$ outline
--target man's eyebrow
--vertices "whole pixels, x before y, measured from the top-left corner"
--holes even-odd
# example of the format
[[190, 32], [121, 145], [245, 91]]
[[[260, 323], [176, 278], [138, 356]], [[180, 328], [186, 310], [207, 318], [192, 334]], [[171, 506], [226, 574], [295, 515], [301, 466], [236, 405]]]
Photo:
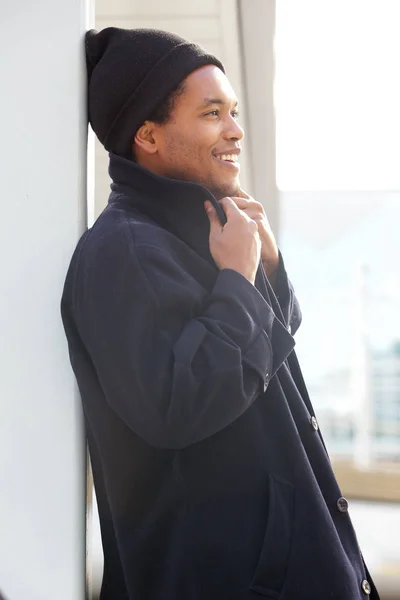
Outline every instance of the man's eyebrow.
[[[199, 108], [202, 108], [207, 107], [211, 105], [224, 105], [228, 103], [226, 102], [220, 98], [215, 97], [217, 98], [205, 98], [201, 104], [200, 103]], [[237, 99], [234, 104], [236, 108], [238, 104], [238, 100]]]

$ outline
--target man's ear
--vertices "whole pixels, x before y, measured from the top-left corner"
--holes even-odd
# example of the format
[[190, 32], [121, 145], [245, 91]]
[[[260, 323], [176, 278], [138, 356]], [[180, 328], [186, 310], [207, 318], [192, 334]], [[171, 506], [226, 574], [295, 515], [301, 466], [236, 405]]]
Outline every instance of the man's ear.
[[139, 149], [145, 153], [153, 155], [157, 153], [158, 149], [156, 140], [154, 134], [154, 124], [150, 121], [146, 121], [139, 129], [136, 133], [134, 140], [134, 142], [138, 149]]

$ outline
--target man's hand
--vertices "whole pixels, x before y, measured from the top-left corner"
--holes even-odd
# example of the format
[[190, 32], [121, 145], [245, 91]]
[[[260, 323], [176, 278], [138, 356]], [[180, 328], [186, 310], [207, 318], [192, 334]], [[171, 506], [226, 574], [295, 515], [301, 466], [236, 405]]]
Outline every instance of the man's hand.
[[220, 269], [231, 269], [240, 273], [254, 285], [256, 273], [260, 259], [261, 243], [257, 225], [245, 212], [240, 210], [230, 197], [225, 197], [220, 201], [228, 221], [223, 227], [220, 222], [216, 211], [211, 202], [206, 202], [204, 206], [210, 221], [210, 252], [215, 262]]
[[257, 223], [259, 233], [262, 246], [261, 249], [261, 259], [263, 263], [264, 269], [268, 278], [273, 280], [273, 276], [279, 265], [279, 254], [277, 244], [264, 209], [261, 203], [257, 202], [241, 189], [240, 195], [232, 198], [238, 208], [247, 214], [248, 217]]

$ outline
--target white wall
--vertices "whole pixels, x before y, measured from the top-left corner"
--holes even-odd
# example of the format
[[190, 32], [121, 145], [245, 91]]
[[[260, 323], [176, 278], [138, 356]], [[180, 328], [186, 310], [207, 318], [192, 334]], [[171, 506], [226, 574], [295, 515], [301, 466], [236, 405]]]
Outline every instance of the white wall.
[[0, 153], [1, 182], [0, 255], [1, 288], [0, 297], [0, 589], [8, 600], [83, 600], [85, 588], [85, 452], [80, 403], [68, 357], [59, 308], [64, 277], [72, 251], [85, 225], [86, 155], [85, 73], [82, 38], [89, 19], [86, 0], [42, 0], [38, 2], [22, 0], [15, 3], [2, 3], [0, 25], [1, 136]]
[[[242, 68], [239, 25], [236, 0], [96, 0], [96, 29], [100, 30], [109, 26], [128, 28], [150, 27], [170, 31], [202, 46], [221, 59], [241, 104], [241, 123], [246, 127], [246, 101], [242, 81]], [[101, 145], [96, 141], [96, 165], [95, 194], [96, 216], [104, 207], [109, 196], [108, 156]], [[241, 180], [244, 188], [252, 193], [252, 182], [248, 155], [244, 141], [244, 151], [241, 156]]]

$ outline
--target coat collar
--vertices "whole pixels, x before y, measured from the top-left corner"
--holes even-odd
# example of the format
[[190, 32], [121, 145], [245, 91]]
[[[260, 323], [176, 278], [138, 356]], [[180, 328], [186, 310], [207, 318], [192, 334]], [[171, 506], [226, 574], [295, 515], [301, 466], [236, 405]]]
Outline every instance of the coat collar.
[[[198, 184], [176, 180], [154, 174], [126, 158], [110, 153], [109, 174], [112, 180], [109, 204], [123, 200], [127, 201], [138, 210], [180, 239], [216, 269], [216, 266], [209, 249], [209, 220], [204, 208], [204, 203], [207, 199], [211, 201], [215, 207], [222, 223], [226, 224], [226, 218], [221, 206], [211, 192], [205, 187]], [[283, 321], [283, 316], [278, 302], [262, 267], [261, 262], [256, 279], [256, 287], [273, 309], [277, 317]]]
[[204, 186], [194, 183], [171, 179], [154, 173], [125, 158], [110, 153], [109, 174], [112, 180], [111, 188], [110, 203], [120, 200], [122, 196], [140, 211], [175, 235], [209, 262], [214, 264], [209, 251], [209, 220], [204, 208], [204, 202], [209, 199], [215, 207], [222, 223], [226, 223], [226, 218], [221, 206], [211, 192]]

